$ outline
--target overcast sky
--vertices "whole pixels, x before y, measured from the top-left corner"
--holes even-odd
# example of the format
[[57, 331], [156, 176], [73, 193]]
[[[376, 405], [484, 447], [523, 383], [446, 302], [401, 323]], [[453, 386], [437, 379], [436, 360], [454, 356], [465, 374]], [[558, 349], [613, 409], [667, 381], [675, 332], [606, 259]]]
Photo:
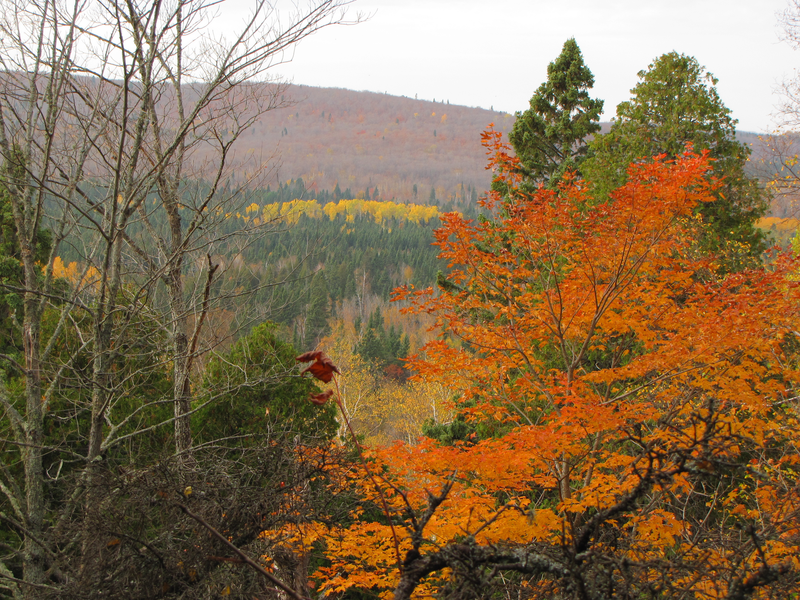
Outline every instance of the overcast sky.
[[795, 75], [795, 66], [800, 64], [800, 53], [781, 40], [783, 29], [777, 16], [787, 8], [790, 0], [572, 0], [566, 3], [553, 0], [358, 0], [351, 6], [351, 16], [360, 11], [371, 16], [366, 22], [353, 26], [328, 28], [301, 42], [291, 63], [278, 67], [275, 72], [299, 84], [373, 91], [513, 112], [526, 109], [532, 93], [546, 78], [547, 64], [557, 57], [566, 38], [575, 37], [596, 80], [593, 96], [605, 100], [604, 121], [614, 116], [616, 104], [629, 98], [629, 90], [638, 82], [637, 74], [661, 54], [675, 50], [693, 56], [719, 79], [718, 90], [723, 102], [731, 109], [741, 131], [773, 131], [781, 81]]

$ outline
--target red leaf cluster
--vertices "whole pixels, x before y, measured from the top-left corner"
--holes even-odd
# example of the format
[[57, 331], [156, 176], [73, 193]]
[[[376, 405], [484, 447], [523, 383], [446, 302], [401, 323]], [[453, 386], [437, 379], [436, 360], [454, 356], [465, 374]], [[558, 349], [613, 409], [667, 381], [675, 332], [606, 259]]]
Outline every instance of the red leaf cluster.
[[334, 365], [330, 358], [320, 351], [309, 351], [295, 358], [297, 362], [308, 362], [313, 361], [312, 364], [305, 368], [301, 374], [308, 372], [317, 379], [325, 383], [329, 383], [332, 379], [334, 373], [341, 374], [340, 370]]

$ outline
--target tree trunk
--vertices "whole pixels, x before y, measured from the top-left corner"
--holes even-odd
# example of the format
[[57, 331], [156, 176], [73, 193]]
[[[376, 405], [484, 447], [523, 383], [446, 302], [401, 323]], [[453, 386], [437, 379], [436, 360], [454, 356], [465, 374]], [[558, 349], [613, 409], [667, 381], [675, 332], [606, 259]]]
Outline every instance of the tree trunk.
[[[25, 296], [25, 312], [23, 328], [24, 349], [26, 361], [26, 444], [23, 448], [25, 483], [27, 533], [24, 544], [24, 569], [23, 578], [28, 584], [41, 585], [45, 580], [44, 552], [39, 541], [42, 537], [45, 507], [44, 500], [44, 478], [42, 457], [43, 431], [42, 390], [40, 355], [40, 338], [39, 297], [29, 289]], [[33, 256], [23, 250], [23, 259], [27, 281], [36, 277]], [[34, 598], [38, 595], [34, 586], [24, 586], [25, 598]]]
[[[178, 211], [177, 189], [172, 189], [162, 196], [170, 223], [171, 237], [172, 264], [167, 277], [167, 283], [172, 324], [173, 350], [173, 394], [175, 423], [174, 427], [175, 439], [175, 453], [185, 460], [192, 444], [190, 415], [192, 395], [190, 381], [191, 351], [188, 334], [188, 317], [182, 276], [183, 258], [185, 251], [181, 217]], [[173, 183], [169, 188], [177, 188], [177, 183]]]

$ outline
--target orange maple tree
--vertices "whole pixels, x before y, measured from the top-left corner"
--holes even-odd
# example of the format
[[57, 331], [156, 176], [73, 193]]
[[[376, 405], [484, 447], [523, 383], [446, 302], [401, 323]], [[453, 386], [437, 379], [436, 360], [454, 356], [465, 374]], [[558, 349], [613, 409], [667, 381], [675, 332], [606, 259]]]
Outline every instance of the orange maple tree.
[[[492, 218], [475, 222], [447, 213], [435, 239], [453, 270], [437, 291], [401, 289], [396, 296], [410, 301], [411, 310], [435, 314], [441, 335], [411, 361], [419, 378], [444, 382], [460, 395], [456, 407], [474, 434], [449, 444], [430, 439], [373, 450], [371, 471], [381, 474], [381, 491], [365, 479], [362, 493], [369, 499], [383, 493], [392, 514], [368, 519], [360, 508], [351, 526], [332, 529], [325, 537], [330, 564], [317, 573], [323, 587], [333, 593], [356, 587], [399, 599], [439, 594], [462, 598], [488, 598], [494, 590], [516, 588], [523, 598], [796, 598], [800, 571], [800, 405], [797, 399], [798, 302], [797, 263], [790, 255], [774, 253], [762, 268], [719, 276], [712, 257], [696, 252], [694, 207], [713, 198], [708, 157], [689, 153], [672, 162], [660, 157], [631, 167], [629, 182], [603, 203], [590, 198], [579, 181], [568, 181], [558, 191], [519, 192], [513, 161], [497, 133], [484, 134], [495, 173], [507, 194], [490, 193], [484, 204]], [[388, 530], [404, 531], [397, 542]]]

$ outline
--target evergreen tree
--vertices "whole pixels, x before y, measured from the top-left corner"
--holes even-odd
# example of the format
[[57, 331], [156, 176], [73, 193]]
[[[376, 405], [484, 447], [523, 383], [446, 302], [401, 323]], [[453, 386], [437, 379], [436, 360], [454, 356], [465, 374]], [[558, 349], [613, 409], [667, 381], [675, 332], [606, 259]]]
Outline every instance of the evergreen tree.
[[307, 440], [330, 440], [336, 432], [335, 406], [332, 402], [319, 408], [306, 400], [310, 394], [319, 391], [312, 380], [295, 376], [295, 357], [298, 353], [294, 346], [279, 340], [276, 324], [264, 323], [254, 328], [250, 334], [237, 342], [222, 356], [212, 358], [205, 372], [203, 388], [210, 394], [221, 385], [227, 386], [227, 391], [198, 411], [195, 416], [194, 430], [200, 443], [227, 438], [225, 443], [231, 447], [257, 445], [268, 439], [289, 439], [298, 434]]
[[377, 364], [383, 364], [387, 357], [386, 340], [386, 332], [384, 326], [384, 320], [379, 307], [377, 307], [370, 316], [367, 322], [363, 337], [356, 350], [362, 357]]
[[530, 101], [530, 109], [516, 114], [517, 119], [509, 136], [510, 141], [520, 161], [527, 189], [542, 183], [548, 187], [555, 187], [568, 169], [578, 171], [586, 153], [586, 138], [600, 129], [598, 121], [603, 108], [603, 101], [590, 98], [589, 91], [594, 85], [594, 78], [590, 70], [584, 63], [582, 55], [575, 39], [571, 38], [565, 42], [561, 53], [556, 60], [550, 63], [547, 70], [548, 78], [538, 89]]
[[363, 337], [357, 347], [357, 353], [366, 359], [371, 361], [376, 364], [381, 364], [384, 359], [384, 350], [381, 338], [380, 332], [374, 328], [368, 327], [365, 332]]
[[748, 256], [752, 258], [760, 255], [764, 247], [764, 236], [755, 226], [756, 221], [766, 212], [767, 202], [756, 181], [745, 174], [744, 168], [750, 154], [750, 148], [735, 139], [736, 120], [731, 117], [731, 111], [722, 102], [715, 87], [717, 80], [692, 57], [672, 52], [657, 58], [646, 71], [639, 72], [640, 81], [632, 91], [632, 100], [620, 104], [610, 132], [595, 138], [590, 145], [590, 158], [584, 163], [583, 172], [590, 181], [596, 197], [602, 198], [626, 182], [629, 164], [663, 154], [670, 159], [682, 154], [691, 143], [695, 152], [707, 150], [712, 158], [713, 175], [721, 181], [716, 202], [703, 204], [698, 210], [706, 226], [699, 237], [702, 248], [720, 253], [730, 259], [727, 268], [734, 268]]
[[309, 303], [307, 309], [304, 347], [308, 349], [312, 349], [316, 347], [320, 339], [328, 333], [329, 329], [330, 308], [329, 295], [324, 277], [320, 271], [314, 275], [311, 286]]
[[0, 352], [4, 354], [13, 354], [17, 335], [14, 334], [13, 317], [16, 311], [21, 309], [21, 295], [14, 288], [23, 288], [23, 275], [19, 257], [18, 245], [16, 241], [16, 232], [11, 207], [4, 189], [0, 188]]
[[[403, 359], [407, 357], [410, 351], [410, 340], [407, 334], [402, 334], [401, 330], [392, 325], [387, 332], [380, 308], [376, 308], [368, 319], [363, 336], [355, 348], [355, 352], [382, 370], [388, 376], [403, 380], [408, 376], [404, 366]], [[360, 322], [356, 321], [356, 329], [360, 329]]]

